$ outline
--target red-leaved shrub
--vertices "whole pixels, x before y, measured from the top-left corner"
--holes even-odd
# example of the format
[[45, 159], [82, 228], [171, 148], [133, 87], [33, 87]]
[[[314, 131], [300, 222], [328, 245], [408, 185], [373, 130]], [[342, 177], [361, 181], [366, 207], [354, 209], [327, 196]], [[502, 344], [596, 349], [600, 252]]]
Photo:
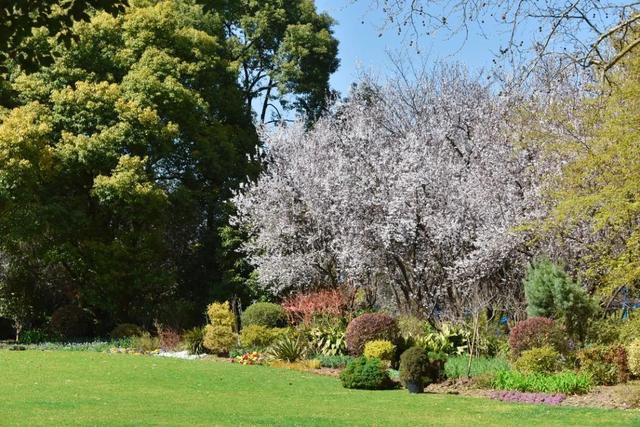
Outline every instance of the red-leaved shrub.
[[584, 349], [578, 352], [578, 360], [581, 371], [587, 373], [591, 376], [594, 383], [598, 385], [614, 385], [627, 382], [630, 374], [627, 358], [627, 353], [625, 347], [620, 345], [614, 346], [597, 346]]
[[157, 328], [158, 336], [160, 340], [160, 348], [165, 351], [173, 351], [177, 350], [180, 344], [181, 338], [181, 334], [174, 329], [170, 328], [164, 328], [160, 327], [162, 328]]
[[390, 316], [382, 313], [367, 313], [353, 319], [348, 325], [346, 332], [346, 342], [349, 353], [358, 356], [362, 354], [366, 343], [373, 340], [387, 340], [393, 342], [397, 341], [399, 330], [396, 320]]
[[513, 357], [516, 358], [520, 356], [523, 351], [546, 346], [551, 346], [562, 354], [567, 351], [567, 341], [564, 333], [555, 323], [553, 319], [542, 317], [533, 317], [517, 323], [511, 330], [509, 336], [509, 346]]
[[303, 323], [307, 324], [313, 321], [314, 317], [323, 316], [342, 317], [347, 313], [349, 305], [349, 296], [347, 291], [340, 289], [327, 289], [305, 293], [296, 294], [286, 299], [281, 305], [286, 311], [291, 323]]

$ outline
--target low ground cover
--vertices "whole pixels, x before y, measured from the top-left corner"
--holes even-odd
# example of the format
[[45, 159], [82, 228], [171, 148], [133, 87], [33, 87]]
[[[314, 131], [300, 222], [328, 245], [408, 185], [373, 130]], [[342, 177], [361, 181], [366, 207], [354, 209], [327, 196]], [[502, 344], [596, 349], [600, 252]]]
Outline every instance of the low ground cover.
[[0, 351], [0, 370], [3, 391], [0, 395], [3, 425], [82, 424], [102, 425], [109, 424], [130, 425], [161, 424], [178, 425], [481, 425], [559, 425], [640, 425], [640, 412], [636, 410], [618, 411], [506, 403], [478, 398], [434, 394], [412, 395], [402, 390], [376, 391], [347, 390], [334, 378], [261, 366], [247, 366], [210, 360], [186, 361], [143, 356], [86, 352], [32, 351]]

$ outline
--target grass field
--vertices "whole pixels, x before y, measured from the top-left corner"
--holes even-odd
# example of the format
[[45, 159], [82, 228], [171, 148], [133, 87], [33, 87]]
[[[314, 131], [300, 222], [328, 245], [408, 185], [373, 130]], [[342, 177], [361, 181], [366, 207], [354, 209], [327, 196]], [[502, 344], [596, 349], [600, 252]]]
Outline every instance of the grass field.
[[470, 425], [515, 426], [538, 425], [543, 426], [640, 425], [640, 411], [579, 410], [574, 408], [510, 404], [484, 399], [442, 395], [410, 395], [405, 391], [357, 391], [343, 389], [337, 379], [318, 375], [258, 366], [243, 366], [217, 361], [187, 361], [141, 356], [78, 352], [27, 351], [23, 352], [0, 351], [0, 425], [252, 425], [400, 425], [423, 426], [427, 425], [464, 426]]

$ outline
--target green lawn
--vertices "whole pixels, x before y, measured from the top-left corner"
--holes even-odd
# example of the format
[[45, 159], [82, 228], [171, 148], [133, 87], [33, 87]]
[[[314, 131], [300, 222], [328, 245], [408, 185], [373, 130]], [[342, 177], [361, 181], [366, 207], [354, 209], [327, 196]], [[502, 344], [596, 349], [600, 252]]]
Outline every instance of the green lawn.
[[483, 399], [441, 395], [410, 395], [405, 391], [359, 391], [343, 389], [337, 379], [299, 372], [256, 366], [241, 366], [224, 362], [171, 360], [154, 357], [81, 352], [26, 351], [20, 352], [0, 351], [0, 425], [82, 424], [99, 425], [343, 425], [446, 425], [543, 426], [640, 425], [640, 411], [613, 411], [510, 404]]

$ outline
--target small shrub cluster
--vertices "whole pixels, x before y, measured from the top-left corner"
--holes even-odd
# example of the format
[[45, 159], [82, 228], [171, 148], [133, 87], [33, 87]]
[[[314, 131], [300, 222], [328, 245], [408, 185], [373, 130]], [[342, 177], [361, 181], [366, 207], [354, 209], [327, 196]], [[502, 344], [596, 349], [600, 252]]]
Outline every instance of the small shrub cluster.
[[287, 313], [289, 318], [292, 323], [303, 323], [308, 324], [318, 317], [344, 317], [346, 313], [348, 305], [347, 291], [339, 289], [329, 289], [306, 293], [300, 293], [292, 296], [285, 300], [282, 304]]
[[259, 302], [251, 305], [242, 313], [241, 320], [243, 328], [253, 325], [263, 326], [269, 328], [276, 328], [285, 327], [287, 323], [287, 316], [283, 307], [277, 304], [265, 302]]
[[202, 354], [206, 352], [206, 349], [204, 345], [204, 341], [205, 335], [204, 328], [200, 327], [194, 327], [184, 333], [182, 337], [185, 349], [191, 354]]
[[151, 336], [147, 331], [140, 336], [131, 337], [131, 349], [137, 352], [143, 353], [147, 353], [157, 351], [160, 349], [160, 341], [159, 337]]
[[173, 351], [177, 350], [180, 346], [182, 339], [182, 337], [180, 333], [174, 329], [170, 328], [163, 327], [159, 327], [157, 331], [160, 344], [160, 348], [164, 351]]
[[514, 367], [519, 371], [527, 373], [552, 373], [558, 371], [562, 366], [562, 359], [560, 354], [555, 349], [550, 346], [547, 346], [523, 351], [514, 364]]
[[628, 363], [630, 372], [636, 377], [640, 377], [640, 339], [636, 339], [630, 343], [627, 349]]
[[554, 320], [542, 317], [533, 317], [517, 323], [511, 330], [509, 336], [509, 345], [512, 357], [516, 359], [520, 356], [523, 351], [547, 346], [551, 346], [559, 352], [564, 353], [568, 347], [562, 330], [555, 324]]
[[373, 358], [367, 358], [363, 356], [354, 359], [348, 363], [345, 369], [341, 372], [340, 377], [343, 387], [351, 389], [360, 389], [375, 390], [391, 388], [393, 384], [388, 375], [385, 364], [379, 359]]
[[355, 356], [362, 355], [366, 343], [375, 340], [387, 340], [392, 342], [396, 342], [398, 337], [398, 327], [395, 319], [388, 315], [381, 313], [366, 313], [357, 317], [350, 322], [346, 331], [346, 342], [349, 353]]
[[627, 361], [626, 349], [621, 346], [597, 346], [581, 350], [578, 354], [578, 361], [582, 372], [589, 374], [596, 385], [613, 385], [627, 381], [629, 376], [629, 367]]
[[232, 347], [237, 344], [237, 339], [233, 329], [235, 321], [234, 316], [229, 306], [229, 302], [223, 303], [213, 303], [208, 306], [207, 312], [210, 323], [205, 326], [204, 335], [204, 346], [210, 351], [215, 354], [222, 355], [227, 354]]
[[576, 373], [572, 371], [567, 371], [551, 374], [547, 374], [533, 373], [529, 374], [516, 371], [501, 371], [496, 374], [492, 385], [495, 389], [504, 390], [512, 390], [524, 392], [560, 393], [569, 394], [584, 394], [590, 391], [593, 386], [590, 375], [583, 373]]
[[365, 344], [364, 352], [364, 356], [370, 358], [377, 358], [383, 361], [391, 363], [395, 357], [396, 350], [396, 346], [388, 340], [373, 340], [375, 341], [370, 341]]
[[311, 345], [319, 354], [330, 355], [336, 355], [345, 354], [347, 350], [346, 339], [346, 332], [343, 326], [339, 324], [325, 324], [314, 327], [310, 330], [309, 335], [311, 341]]
[[287, 328], [269, 328], [262, 325], [254, 324], [243, 327], [240, 336], [240, 342], [243, 347], [250, 348], [257, 348], [262, 349], [267, 347], [273, 343], [278, 338], [287, 333]]
[[513, 391], [497, 391], [490, 394], [491, 399], [509, 402], [543, 404], [554, 405], [558, 405], [564, 401], [566, 397], [564, 394], [558, 393], [553, 394], [543, 393], [536, 393]]

